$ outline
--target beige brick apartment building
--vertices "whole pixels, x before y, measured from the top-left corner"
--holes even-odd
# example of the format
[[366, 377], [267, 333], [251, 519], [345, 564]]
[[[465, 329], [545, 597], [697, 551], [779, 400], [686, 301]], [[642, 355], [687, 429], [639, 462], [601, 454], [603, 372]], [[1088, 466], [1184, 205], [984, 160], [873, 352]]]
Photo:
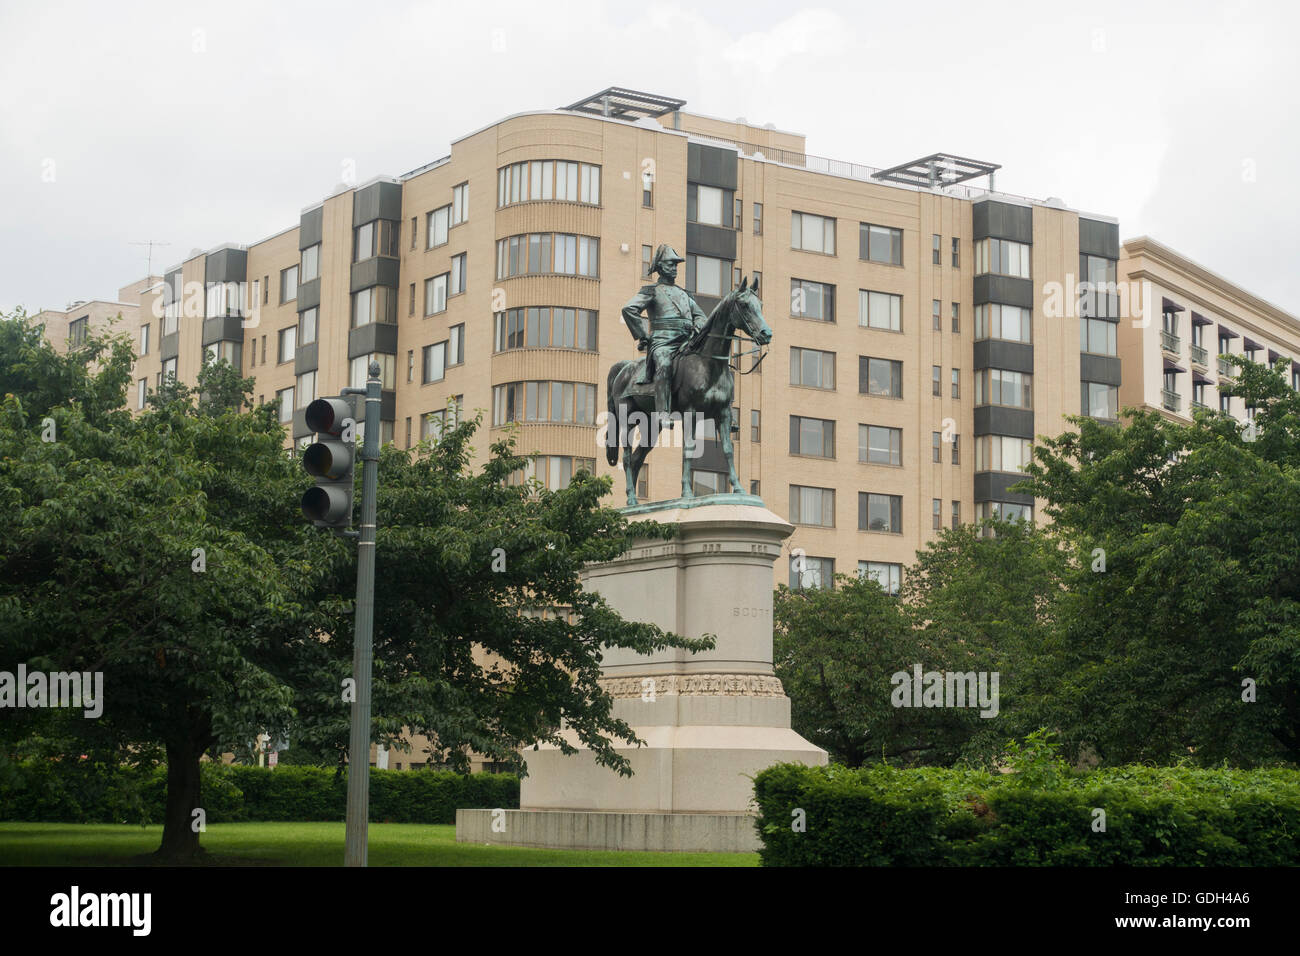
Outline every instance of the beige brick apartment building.
[[[379, 359], [384, 371], [383, 438], [406, 448], [443, 427], [449, 405], [485, 413], [478, 453], [515, 422], [521, 451], [537, 455], [535, 475], [549, 485], [563, 484], [581, 467], [615, 475], [614, 503], [622, 502], [622, 475], [605, 464], [597, 417], [606, 407], [605, 374], [611, 362], [638, 355], [619, 310], [643, 283], [652, 248], [667, 241], [688, 259], [678, 277], [707, 311], [744, 276], [760, 274], [765, 316], [776, 336], [760, 372], [738, 378], [737, 466], [745, 486], [798, 528], [786, 545], [809, 556], [803, 585], [827, 581], [833, 572], [870, 571], [891, 588], [935, 529], [992, 513], [1033, 515], [1034, 501], [1009, 491], [1036, 435], [1059, 432], [1068, 414], [1113, 415], [1124, 382], [1114, 317], [1081, 322], [1043, 309], [1046, 288], [1085, 276], [1115, 280], [1121, 253], [1116, 220], [966, 185], [977, 176], [992, 182], [995, 165], [939, 154], [884, 170], [807, 155], [803, 135], [687, 113], [683, 101], [612, 88], [566, 108], [515, 114], [453, 141], [449, 155], [397, 177], [346, 188], [304, 209], [297, 224], [263, 240], [214, 248], [121, 291], [123, 326], [140, 345], [133, 406], [170, 373], [191, 384], [206, 356], [224, 356], [256, 379], [255, 398], [280, 402], [288, 442], [307, 439], [302, 409], [313, 399], [362, 382], [369, 359]], [[666, 447], [648, 459], [648, 498], [673, 498], [680, 490], [680, 450]], [[725, 489], [715, 445], [696, 464], [696, 493]], [[63, 337], [82, 312], [48, 313], [51, 338]], [[791, 582], [790, 564], [781, 562], [777, 581]]]

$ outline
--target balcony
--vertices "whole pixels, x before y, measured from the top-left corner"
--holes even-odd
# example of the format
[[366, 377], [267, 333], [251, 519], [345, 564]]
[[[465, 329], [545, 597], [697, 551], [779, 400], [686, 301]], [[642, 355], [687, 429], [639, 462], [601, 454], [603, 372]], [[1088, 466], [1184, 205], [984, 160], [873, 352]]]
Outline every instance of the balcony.
[[1181, 395], [1175, 391], [1163, 388], [1161, 389], [1162, 400], [1162, 405], [1164, 409], [1175, 412], [1179, 412], [1181, 405]]
[[1190, 404], [1193, 410], [1204, 410], [1209, 407], [1203, 402], [1193, 399]]
[[1161, 348], [1176, 355], [1180, 354], [1180, 338], [1176, 335], [1167, 331], [1161, 330]]
[[1236, 367], [1230, 363], [1227, 354], [1220, 354], [1217, 360], [1217, 366], [1219, 374], [1224, 377], [1233, 378], [1236, 376]]
[[1191, 362], [1203, 368], [1208, 368], [1208, 352], [1204, 347], [1193, 344], [1189, 348]]

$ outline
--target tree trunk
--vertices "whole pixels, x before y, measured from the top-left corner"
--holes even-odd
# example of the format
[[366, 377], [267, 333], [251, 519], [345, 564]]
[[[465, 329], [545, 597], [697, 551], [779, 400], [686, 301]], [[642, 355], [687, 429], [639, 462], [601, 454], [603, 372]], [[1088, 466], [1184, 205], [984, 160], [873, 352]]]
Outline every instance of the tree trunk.
[[193, 812], [197, 808], [201, 808], [200, 777], [200, 759], [203, 750], [190, 737], [166, 742], [167, 776], [166, 801], [163, 832], [161, 845], [154, 855], [160, 861], [181, 863], [193, 861], [203, 852], [199, 844], [199, 835]]

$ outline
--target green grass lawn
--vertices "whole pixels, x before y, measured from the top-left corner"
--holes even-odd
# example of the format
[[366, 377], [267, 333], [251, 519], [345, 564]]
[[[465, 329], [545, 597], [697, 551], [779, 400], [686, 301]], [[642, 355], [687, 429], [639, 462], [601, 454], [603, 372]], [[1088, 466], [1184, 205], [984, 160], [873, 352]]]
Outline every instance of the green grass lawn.
[[[455, 843], [455, 825], [371, 824], [369, 828], [369, 864], [373, 866], [758, 866], [757, 853], [664, 853], [619, 851], [554, 850]], [[94, 866], [137, 865], [160, 844], [161, 826], [78, 824], [0, 823], [0, 866]], [[345, 824], [253, 822], [210, 825], [200, 839], [208, 853], [203, 865], [230, 866], [342, 866]]]

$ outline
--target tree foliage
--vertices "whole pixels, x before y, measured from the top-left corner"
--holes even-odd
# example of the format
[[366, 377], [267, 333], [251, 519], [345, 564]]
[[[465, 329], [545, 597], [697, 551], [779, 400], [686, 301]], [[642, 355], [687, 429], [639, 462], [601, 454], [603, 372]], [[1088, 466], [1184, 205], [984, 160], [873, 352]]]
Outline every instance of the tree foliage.
[[[199, 757], [242, 748], [260, 731], [301, 741], [313, 752], [342, 754], [350, 709], [340, 686], [351, 670], [356, 548], [303, 520], [298, 503], [310, 480], [284, 448], [284, 430], [270, 404], [243, 413], [251, 383], [223, 362], [204, 368], [196, 390], [170, 381], [138, 416], [123, 410], [134, 357], [126, 337], [92, 336], [87, 346], [59, 356], [24, 315], [0, 323], [0, 562], [0, 660], [6, 669], [103, 672], [105, 708], [97, 721], [69, 711], [24, 711], [3, 726], [8, 740], [37, 733], [45, 751], [81, 752], [92, 743], [117, 757], [147, 762], [164, 751], [169, 782], [162, 851], [168, 857], [198, 852], [191, 814], [201, 806]], [[602, 648], [706, 647], [621, 618], [576, 583], [583, 562], [613, 558], [627, 547], [632, 533], [654, 534], [655, 527], [630, 527], [617, 512], [598, 507], [609, 481], [580, 476], [564, 491], [537, 492], [504, 481], [525, 464], [502, 442], [478, 474], [467, 469], [474, 422], [466, 422], [419, 456], [385, 447], [382, 460], [375, 629], [375, 736], [389, 741], [404, 728], [433, 734], [446, 761], [464, 766], [469, 748], [501, 761], [519, 763], [515, 748], [542, 739], [556, 741], [565, 723], [610, 767], [627, 770], [610, 739], [635, 740], [596, 683]], [[522, 617], [525, 610], [570, 607], [574, 618]]]

